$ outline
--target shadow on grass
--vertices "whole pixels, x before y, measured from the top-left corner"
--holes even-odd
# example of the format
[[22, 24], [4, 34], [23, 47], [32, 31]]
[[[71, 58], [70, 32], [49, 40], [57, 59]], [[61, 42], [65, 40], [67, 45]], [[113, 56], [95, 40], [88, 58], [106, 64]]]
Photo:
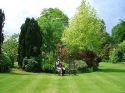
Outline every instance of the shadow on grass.
[[28, 73], [21, 73], [11, 72], [8, 74], [17, 75], [32, 75], [34, 74]]
[[16, 68], [12, 68], [7, 72], [6, 72], [2, 74], [6, 74], [19, 75], [32, 75], [37, 74], [32, 72], [27, 72], [21, 69]]
[[112, 69], [108, 68], [110, 69], [99, 69], [98, 72], [125, 72], [125, 70], [121, 69]]

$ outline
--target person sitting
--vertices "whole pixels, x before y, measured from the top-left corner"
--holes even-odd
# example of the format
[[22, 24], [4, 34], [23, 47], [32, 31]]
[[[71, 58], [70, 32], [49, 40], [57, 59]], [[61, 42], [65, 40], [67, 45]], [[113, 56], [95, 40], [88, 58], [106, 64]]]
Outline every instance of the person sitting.
[[56, 68], [59, 74], [59, 75], [63, 76], [65, 73], [65, 69], [59, 59], [58, 59], [56, 63]]

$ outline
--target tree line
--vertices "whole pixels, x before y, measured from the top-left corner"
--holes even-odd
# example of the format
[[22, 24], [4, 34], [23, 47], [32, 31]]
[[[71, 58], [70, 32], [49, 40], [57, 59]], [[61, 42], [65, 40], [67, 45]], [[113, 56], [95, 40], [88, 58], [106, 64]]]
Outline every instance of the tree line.
[[[125, 25], [125, 21], [121, 20], [120, 23], [113, 27], [112, 31], [112, 35], [110, 35], [106, 32], [106, 28], [104, 20], [99, 18], [97, 14], [95, 9], [88, 3], [87, 4], [86, 0], [82, 0], [81, 4], [80, 5], [77, 9], [77, 11], [72, 18], [69, 19], [67, 15], [57, 8], [45, 8], [37, 19], [27, 17], [25, 21], [20, 28], [20, 30], [21, 30], [19, 34], [15, 34], [11, 36], [5, 41], [3, 40], [8, 36], [4, 37], [3, 33], [3, 29], [5, 20], [5, 15], [1, 8], [0, 11], [0, 64], [0, 72], [2, 72], [8, 70], [9, 68], [14, 66], [14, 62], [17, 61], [20, 68], [21, 68], [27, 71], [32, 71], [36, 72], [40, 71], [49, 72], [53, 72], [55, 68], [54, 67], [54, 63], [58, 57], [59, 58], [64, 62], [64, 65], [72, 60], [82, 60], [82, 61], [81, 65], [86, 62], [88, 68], [92, 68], [97, 71], [99, 64], [99, 62], [103, 61], [110, 62], [120, 62], [125, 60], [124, 48], [125, 44], [124, 39]], [[82, 69], [85, 67], [83, 66], [84, 67], [78, 68]]]

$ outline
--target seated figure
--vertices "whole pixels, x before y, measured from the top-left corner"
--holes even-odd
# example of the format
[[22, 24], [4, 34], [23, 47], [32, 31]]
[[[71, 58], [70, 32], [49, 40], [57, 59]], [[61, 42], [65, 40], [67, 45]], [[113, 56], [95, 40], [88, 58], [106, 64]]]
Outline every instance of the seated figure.
[[65, 73], [65, 69], [62, 65], [62, 64], [59, 59], [58, 59], [56, 63], [56, 68], [59, 74], [59, 75], [63, 76]]

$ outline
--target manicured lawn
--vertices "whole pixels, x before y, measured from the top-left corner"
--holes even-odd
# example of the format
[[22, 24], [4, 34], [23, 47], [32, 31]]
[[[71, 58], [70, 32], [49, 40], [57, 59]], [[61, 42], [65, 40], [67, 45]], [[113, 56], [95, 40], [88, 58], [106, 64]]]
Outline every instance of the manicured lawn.
[[38, 73], [29, 73], [22, 71], [16, 70], [18, 69], [13, 69], [11, 73], [8, 73], [0, 74], [0, 93], [125, 93], [125, 63], [112, 64], [110, 63], [102, 63], [104, 62], [100, 63], [100, 70], [97, 72], [88, 73], [78, 74], [76, 76], [72, 75], [68, 76], [68, 75], [62, 77], [54, 74]]

